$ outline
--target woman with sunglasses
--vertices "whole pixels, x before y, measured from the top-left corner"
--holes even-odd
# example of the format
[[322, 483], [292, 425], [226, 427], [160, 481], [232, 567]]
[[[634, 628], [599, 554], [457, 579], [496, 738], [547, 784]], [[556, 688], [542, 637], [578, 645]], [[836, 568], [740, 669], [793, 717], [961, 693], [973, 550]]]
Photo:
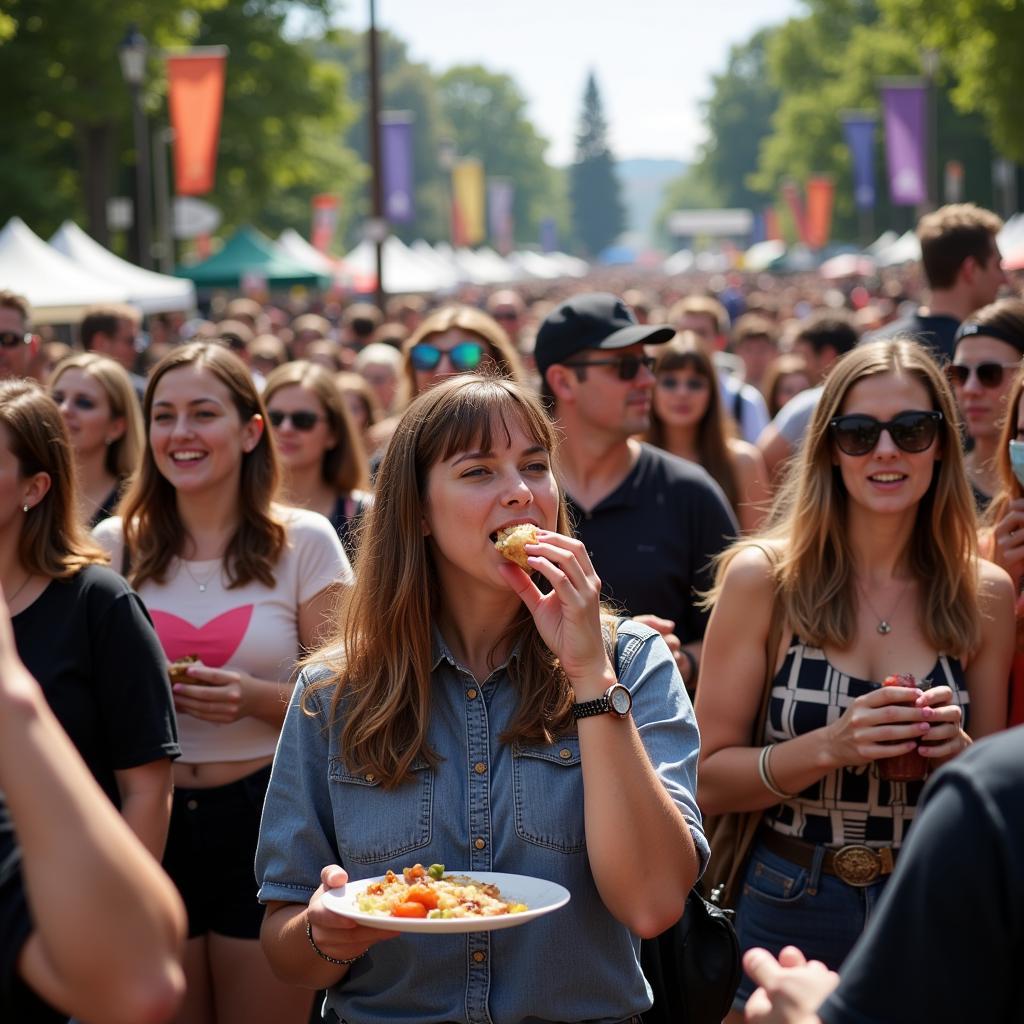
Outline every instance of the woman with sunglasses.
[[258, 943], [261, 918], [252, 869], [261, 809], [279, 731], [299, 658], [316, 644], [337, 595], [351, 579], [351, 569], [334, 529], [321, 515], [275, 504], [279, 463], [266, 424], [266, 409], [244, 364], [218, 343], [193, 343], [172, 350], [151, 371], [144, 400], [147, 445], [139, 471], [114, 518], [100, 524], [94, 533], [146, 602], [171, 669], [183, 753], [174, 773], [175, 790], [164, 866], [182, 894], [188, 914], [189, 937], [184, 958], [188, 989], [179, 1021], [183, 1024], [306, 1024], [311, 995], [280, 982], [271, 971]]
[[[534, 395], [505, 379], [462, 375], [425, 391], [403, 416], [379, 470], [377, 500], [368, 517], [355, 587], [342, 610], [336, 636], [302, 675], [286, 717], [264, 812], [256, 866], [267, 911], [261, 938], [277, 971], [297, 984], [328, 989], [325, 1018], [352, 1021], [635, 1021], [652, 1003], [639, 963], [640, 936], [655, 936], [679, 918], [706, 851], [692, 795], [698, 740], [688, 699], [669, 650], [654, 630], [628, 620], [602, 625], [599, 581], [583, 545], [570, 537], [566, 506], [552, 471], [554, 428]], [[467, 871], [511, 872], [558, 883], [570, 890], [570, 903], [522, 928], [457, 935], [412, 936], [371, 928], [332, 911], [323, 899], [325, 889], [419, 863]], [[537, 544], [525, 546], [529, 572], [504, 559], [493, 543], [496, 531], [523, 522], [538, 527]]]
[[965, 466], [979, 512], [984, 512], [1000, 483], [999, 464], [1003, 454], [999, 444], [1009, 393], [1024, 350], [1024, 302], [1019, 299], [1007, 299], [986, 306], [965, 320], [957, 330], [954, 360], [947, 368], [971, 447], [965, 458]]
[[120, 364], [110, 358], [92, 353], [80, 353], [67, 357], [56, 367], [49, 383], [49, 391], [61, 410], [74, 452], [79, 488], [79, 516], [89, 530], [113, 514], [123, 485], [138, 467], [143, 445], [143, 429], [138, 401], [130, 376]]
[[[705, 814], [758, 811], [764, 815], [738, 891], [737, 927], [743, 949], [762, 945], [776, 954], [790, 942], [836, 970], [863, 928], [913, 819], [924, 782], [907, 779], [958, 754], [974, 739], [1006, 725], [1006, 682], [1013, 639], [1013, 589], [1004, 570], [977, 557], [973, 505], [965, 476], [951, 391], [931, 357], [915, 342], [897, 340], [864, 344], [843, 357], [830, 372], [795, 466], [787, 478], [772, 526], [760, 537], [739, 542], [724, 554], [709, 603], [714, 606], [705, 640], [697, 712], [702, 734], [699, 801]], [[763, 733], [752, 735], [766, 696], [770, 699]], [[754, 987], [744, 978], [734, 1008], [740, 1010]], [[888, 677], [909, 673], [898, 685], [879, 685]], [[902, 782], [889, 780], [894, 765], [905, 769]], [[914, 765], [885, 762], [914, 753]]]
[[267, 379], [263, 393], [278, 452], [284, 470], [283, 491], [287, 504], [321, 513], [331, 521], [347, 553], [354, 552], [357, 525], [371, 500], [369, 492], [369, 469], [361, 438], [353, 422], [336, 376], [323, 367], [307, 361], [297, 361], [278, 368]]
[[699, 338], [691, 332], [685, 332], [659, 348], [654, 370], [655, 384], [650, 427], [644, 440], [669, 452], [702, 466], [718, 483], [733, 509], [742, 530], [747, 533], [757, 528], [766, 514], [770, 495], [767, 470], [757, 447], [732, 436], [722, 411], [716, 371]]

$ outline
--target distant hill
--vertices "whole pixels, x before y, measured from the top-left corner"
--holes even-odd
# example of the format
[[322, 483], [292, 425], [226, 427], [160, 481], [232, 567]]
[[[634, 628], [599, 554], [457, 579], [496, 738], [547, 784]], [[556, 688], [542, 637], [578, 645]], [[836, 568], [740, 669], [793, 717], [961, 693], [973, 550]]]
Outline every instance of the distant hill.
[[679, 160], [638, 158], [620, 161], [616, 166], [622, 188], [622, 194], [626, 212], [627, 233], [634, 237], [641, 236], [645, 241], [653, 237], [653, 220], [661, 204], [663, 190], [667, 184], [679, 176], [686, 170], [687, 164]]

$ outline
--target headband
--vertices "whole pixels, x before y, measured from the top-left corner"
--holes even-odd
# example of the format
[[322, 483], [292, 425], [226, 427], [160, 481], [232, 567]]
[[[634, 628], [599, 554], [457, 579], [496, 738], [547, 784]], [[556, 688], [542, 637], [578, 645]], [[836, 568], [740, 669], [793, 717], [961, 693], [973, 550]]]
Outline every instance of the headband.
[[1012, 346], [1020, 352], [1024, 354], [1024, 337], [1017, 333], [1010, 332], [994, 326], [988, 326], [969, 321], [963, 323], [958, 329], [955, 336], [956, 343], [965, 338], [981, 335], [998, 339]]

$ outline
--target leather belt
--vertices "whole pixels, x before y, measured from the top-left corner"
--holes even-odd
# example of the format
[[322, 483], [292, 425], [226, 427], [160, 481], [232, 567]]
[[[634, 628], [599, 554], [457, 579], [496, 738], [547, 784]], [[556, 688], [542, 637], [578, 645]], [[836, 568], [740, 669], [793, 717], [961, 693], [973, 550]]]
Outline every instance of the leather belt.
[[[847, 884], [857, 887], [864, 887], [893, 872], [897, 849], [892, 847], [874, 848], [858, 844], [850, 844], [837, 849], [827, 849], [823, 857], [821, 869], [823, 873], [835, 876]], [[811, 843], [784, 835], [770, 829], [762, 828], [759, 834], [759, 839], [767, 850], [809, 870], [813, 866], [817, 847]]]

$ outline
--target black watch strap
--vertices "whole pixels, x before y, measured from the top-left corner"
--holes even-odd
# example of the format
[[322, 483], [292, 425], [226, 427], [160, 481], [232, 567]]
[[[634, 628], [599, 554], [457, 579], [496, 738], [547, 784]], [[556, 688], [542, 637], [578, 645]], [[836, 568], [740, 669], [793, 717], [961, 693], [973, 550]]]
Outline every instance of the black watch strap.
[[611, 705], [607, 696], [603, 694], [601, 697], [588, 701], [575, 703], [572, 707], [574, 719], [579, 719], [607, 713], [611, 711]]

